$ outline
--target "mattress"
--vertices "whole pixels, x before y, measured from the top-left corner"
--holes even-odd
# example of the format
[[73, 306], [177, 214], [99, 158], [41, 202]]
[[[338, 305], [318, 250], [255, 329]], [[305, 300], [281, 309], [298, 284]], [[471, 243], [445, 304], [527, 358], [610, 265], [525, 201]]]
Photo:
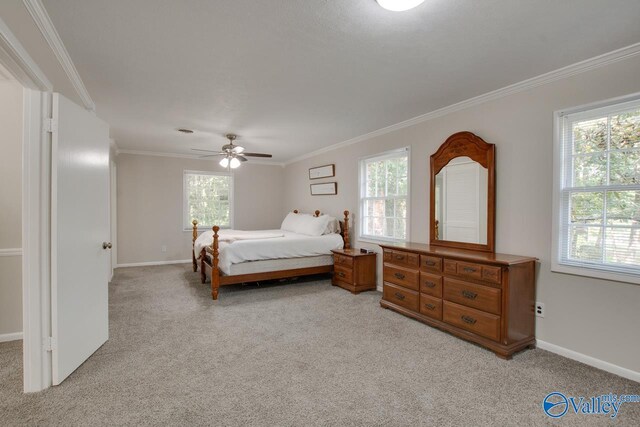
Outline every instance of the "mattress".
[[233, 275], [250, 274], [275, 271], [304, 268], [316, 267], [329, 265], [333, 265], [333, 257], [330, 255], [320, 255], [322, 256], [292, 258], [276, 259], [256, 261], [249, 261], [230, 265], [230, 271], [226, 275]]
[[[224, 274], [241, 274], [232, 272], [232, 265], [253, 261], [273, 260], [293, 258], [315, 257], [325, 255], [331, 255], [331, 249], [339, 249], [343, 247], [343, 238], [336, 233], [319, 236], [309, 236], [281, 230], [260, 230], [255, 233], [260, 238], [252, 239], [245, 237], [241, 240], [230, 242], [219, 242], [219, 262], [218, 266]], [[197, 239], [194, 246], [197, 256], [204, 247], [212, 245], [213, 231], [205, 231]], [[280, 235], [280, 237], [264, 238], [265, 234]], [[222, 232], [237, 233], [233, 230], [226, 230]]]

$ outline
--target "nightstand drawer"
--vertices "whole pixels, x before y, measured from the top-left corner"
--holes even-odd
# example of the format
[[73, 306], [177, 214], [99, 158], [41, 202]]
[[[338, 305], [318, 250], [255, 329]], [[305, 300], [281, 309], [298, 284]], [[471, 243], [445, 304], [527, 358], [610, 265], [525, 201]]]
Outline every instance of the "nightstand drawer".
[[393, 250], [388, 250], [384, 249], [384, 262], [390, 263], [402, 266], [414, 267], [418, 267], [419, 263], [419, 255], [417, 254], [401, 251]]
[[444, 299], [481, 310], [495, 314], [501, 314], [501, 290], [491, 287], [445, 278], [444, 281], [443, 291]]
[[334, 265], [341, 266], [348, 268], [352, 268], [354, 260], [353, 257], [344, 255], [334, 254]]
[[334, 265], [334, 271], [333, 275], [334, 279], [349, 283], [353, 283], [353, 272], [351, 268], [344, 268], [343, 266], [339, 265]]
[[419, 301], [419, 296], [418, 292], [412, 291], [402, 287], [387, 283], [384, 283], [383, 290], [383, 298], [390, 302], [414, 311], [418, 311]]
[[400, 267], [393, 266], [389, 265], [383, 265], [383, 280], [389, 282], [415, 290], [419, 290], [419, 272], [416, 270], [412, 270]]
[[443, 320], [450, 324], [472, 332], [490, 339], [497, 341], [500, 339], [500, 316], [494, 315], [446, 301], [443, 301]]
[[435, 319], [440, 320], [442, 319], [442, 300], [425, 294], [420, 294], [420, 313]]

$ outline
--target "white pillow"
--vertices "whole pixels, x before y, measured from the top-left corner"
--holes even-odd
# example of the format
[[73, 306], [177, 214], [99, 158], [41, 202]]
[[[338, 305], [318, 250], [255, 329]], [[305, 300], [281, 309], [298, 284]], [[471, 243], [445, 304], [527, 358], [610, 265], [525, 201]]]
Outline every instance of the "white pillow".
[[329, 216], [328, 217], [328, 223], [326, 228], [323, 234], [330, 234], [339, 233], [340, 231], [340, 226], [339, 222], [336, 218]]
[[299, 218], [304, 214], [298, 214], [291, 212], [287, 214], [281, 225], [281, 230], [295, 232], [298, 222], [299, 224]]
[[283, 230], [311, 236], [318, 236], [323, 235], [328, 226], [329, 220], [330, 217], [326, 216], [316, 217], [306, 214], [301, 214], [289, 213], [282, 222], [281, 229]]

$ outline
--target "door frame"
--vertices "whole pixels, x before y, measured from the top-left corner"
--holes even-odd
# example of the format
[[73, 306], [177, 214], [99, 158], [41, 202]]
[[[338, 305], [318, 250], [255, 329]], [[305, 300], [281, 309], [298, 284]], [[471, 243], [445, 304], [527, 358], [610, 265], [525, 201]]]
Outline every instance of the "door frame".
[[51, 135], [45, 127], [45, 119], [50, 117], [52, 84], [8, 27], [0, 17], [0, 62], [9, 73], [23, 86], [23, 138], [22, 211], [22, 267], [23, 351], [24, 392], [33, 392], [43, 390], [51, 385], [51, 355], [47, 348], [50, 343], [48, 339], [51, 335], [51, 304], [50, 285], [51, 281], [50, 258], [50, 208], [51, 188], [50, 184], [51, 152]]

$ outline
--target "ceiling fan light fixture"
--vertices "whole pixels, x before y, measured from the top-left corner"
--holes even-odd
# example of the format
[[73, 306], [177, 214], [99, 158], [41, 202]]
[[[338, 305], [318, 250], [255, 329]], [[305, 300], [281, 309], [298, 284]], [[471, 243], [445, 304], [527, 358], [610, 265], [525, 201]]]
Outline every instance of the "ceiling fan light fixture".
[[230, 162], [229, 163], [229, 158], [225, 157], [224, 158], [220, 160], [219, 164], [224, 168], [226, 168], [228, 167]]
[[230, 168], [234, 169], [239, 167], [241, 163], [240, 160], [234, 157], [230, 160], [229, 164]]
[[424, 2], [424, 0], [376, 0], [379, 5], [383, 8], [387, 10], [399, 12], [404, 11], [415, 8]]

